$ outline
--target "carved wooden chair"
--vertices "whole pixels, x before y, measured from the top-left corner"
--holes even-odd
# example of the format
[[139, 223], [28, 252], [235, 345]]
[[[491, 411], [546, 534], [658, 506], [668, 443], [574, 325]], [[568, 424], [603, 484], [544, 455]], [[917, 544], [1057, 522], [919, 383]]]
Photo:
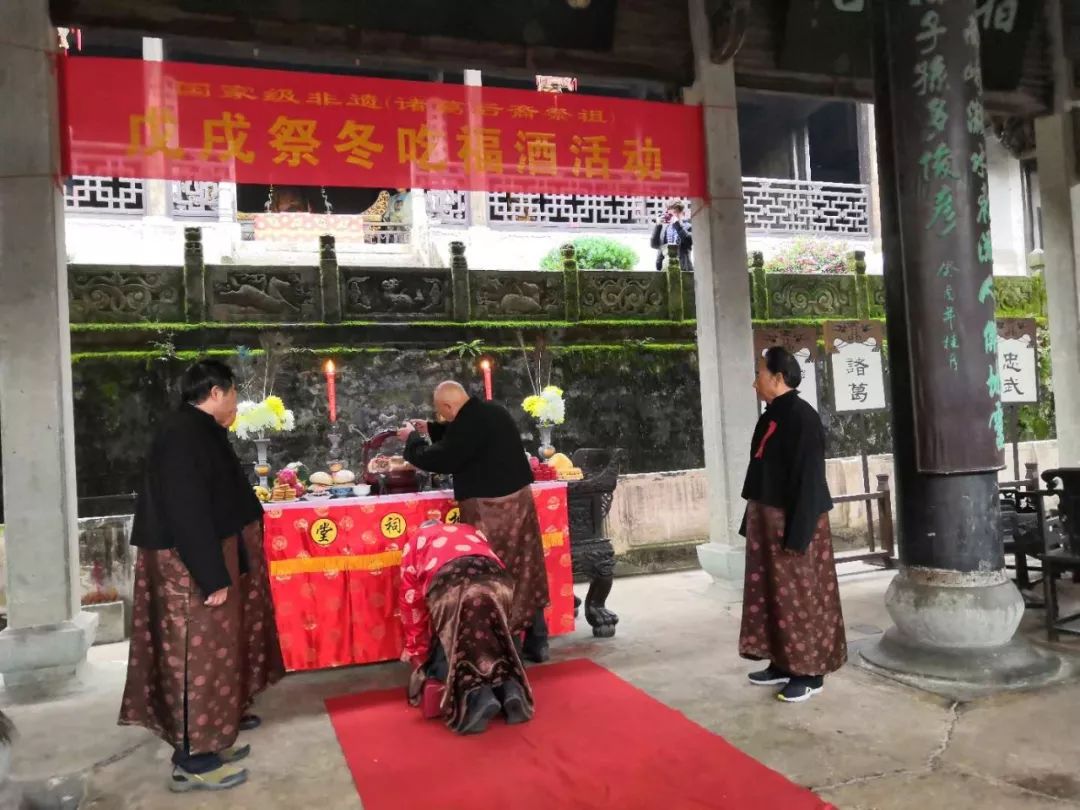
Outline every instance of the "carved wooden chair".
[[[568, 501], [571, 551], [574, 576], [589, 579], [590, 584], [584, 603], [585, 617], [596, 637], [613, 637], [619, 617], [606, 608], [606, 600], [612, 588], [615, 560], [612, 541], [604, 536], [604, 521], [610, 511], [623, 455], [622, 450], [583, 448], [573, 453], [572, 461], [584, 474], [583, 480], [568, 482]], [[582, 602], [575, 597], [575, 616]]]
[[1043, 566], [1043, 580], [1046, 605], [1046, 624], [1049, 641], [1057, 641], [1061, 633], [1080, 636], [1080, 629], [1074, 625], [1080, 618], [1080, 612], [1061, 617], [1059, 608], [1057, 580], [1062, 574], [1071, 573], [1075, 582], [1080, 570], [1080, 468], [1059, 468], [1045, 471], [1041, 476], [1048, 489], [1038, 491], [1039, 498], [1056, 497], [1058, 502], [1057, 516], [1047, 516], [1045, 508], [1039, 508], [1039, 519], [1046, 550], [1039, 556]]

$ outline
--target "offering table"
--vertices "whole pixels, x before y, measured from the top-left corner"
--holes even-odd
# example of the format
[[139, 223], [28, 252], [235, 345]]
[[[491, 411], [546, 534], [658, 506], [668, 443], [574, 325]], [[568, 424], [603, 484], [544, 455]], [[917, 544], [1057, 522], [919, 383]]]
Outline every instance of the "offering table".
[[[436, 511], [443, 522], [457, 523], [459, 510], [450, 491], [439, 491], [329, 500], [278, 502], [264, 504], [264, 545], [283, 656], [287, 670], [306, 670], [398, 660], [404, 646], [398, 611], [401, 549], [415, 530]], [[546, 613], [550, 635], [560, 635], [574, 630], [574, 612], [566, 485], [562, 482], [535, 483], [532, 488], [542, 533], [551, 604]]]

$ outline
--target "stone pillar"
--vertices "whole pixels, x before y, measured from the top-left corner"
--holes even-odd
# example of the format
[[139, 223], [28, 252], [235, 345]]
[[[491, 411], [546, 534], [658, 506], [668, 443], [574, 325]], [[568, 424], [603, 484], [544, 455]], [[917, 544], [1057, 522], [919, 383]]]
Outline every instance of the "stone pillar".
[[0, 635], [0, 670], [9, 691], [49, 691], [73, 677], [93, 639], [97, 618], [79, 610], [78, 586], [77, 510], [67, 282], [63, 224], [63, 201], [59, 183], [59, 138], [54, 64], [57, 36], [49, 20], [48, 0], [9, 0], [4, 10], [4, 34], [0, 41], [0, 108], [19, 114], [0, 116], [0, 280], [0, 397], [7, 575], [8, 627]]
[[882, 249], [881, 238], [881, 223], [880, 194], [874, 107], [872, 104], [857, 104], [860, 159], [860, 182], [868, 185], [869, 205], [869, 234], [871, 241], [870, 253], [873, 267], [879, 268]]
[[1049, 675], [1058, 664], [1013, 638], [1025, 606], [1006, 573], [998, 516], [996, 471], [1003, 466], [1004, 439], [997, 367], [989, 212], [975, 0], [928, 6], [877, 0], [873, 7], [876, 113], [881, 182], [887, 318], [901, 570], [889, 587], [885, 602], [895, 626], [861, 656], [872, 665], [914, 682], [925, 677], [972, 684], [1020, 684]]
[[1043, 219], [1045, 254], [1044, 276], [1046, 285], [1059, 459], [1060, 466], [1080, 466], [1080, 164], [1080, 107], [1036, 121], [1037, 160]]
[[689, 0], [697, 80], [686, 100], [705, 105], [704, 120], [709, 201], [695, 200], [693, 257], [704, 448], [710, 513], [710, 542], [698, 547], [699, 562], [716, 582], [736, 592], [741, 591], [744, 568], [744, 540], [737, 534], [744, 510], [741, 489], [749, 458], [749, 447], [758, 412], [752, 386], [754, 371], [750, 292], [746, 261], [746, 245], [733, 63], [715, 65], [709, 57], [708, 27], [704, 0]]
[[[484, 191], [467, 191], [467, 196], [470, 215], [469, 223], [471, 227], [487, 227], [489, 221], [488, 210], [488, 193]], [[464, 70], [464, 84], [469, 87], [480, 88], [482, 84], [482, 76], [480, 70]], [[476, 90], [466, 94], [470, 96], [475, 95], [477, 103], [476, 120], [470, 122], [470, 126], [481, 127], [483, 123], [479, 116], [479, 107], [480, 91]]]
[[[145, 182], [146, 203], [146, 217], [161, 221], [171, 215], [171, 182], [164, 180], [147, 178]], [[162, 62], [164, 57], [163, 42], [160, 38], [144, 37], [142, 41], [143, 49], [143, 60], [149, 62]], [[160, 89], [160, 84], [151, 84], [150, 92], [156, 95]], [[163, 99], [155, 98], [151, 101], [159, 105], [163, 103]]]

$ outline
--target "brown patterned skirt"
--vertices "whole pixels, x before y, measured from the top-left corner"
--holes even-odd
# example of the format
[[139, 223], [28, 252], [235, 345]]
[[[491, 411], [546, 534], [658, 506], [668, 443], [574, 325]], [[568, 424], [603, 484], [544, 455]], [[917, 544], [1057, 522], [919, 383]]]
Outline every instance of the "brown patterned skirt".
[[[263, 555], [248, 552], [249, 564], [262, 570], [262, 577], [239, 573], [239, 538], [234, 536], [222, 541], [226, 564], [233, 582], [224, 605], [215, 608], [204, 605], [204, 598], [175, 550], [137, 550], [133, 604], [133, 626], [126, 683], [119, 720], [121, 725], [142, 725], [176, 748], [186, 748], [192, 755], [222, 751], [236, 742], [240, 717], [258, 692], [282, 676], [283, 670], [274, 624]], [[248, 527], [244, 534], [251, 537], [257, 528]], [[267, 594], [263, 603], [259, 593]]]
[[243, 710], [248, 709], [256, 696], [286, 675], [278, 636], [270, 585], [269, 568], [266, 562], [261, 522], [255, 522], [244, 528], [242, 535], [248, 563], [248, 572], [240, 576], [240, 590], [243, 595], [242, 603], [243, 623], [241, 663], [242, 688], [244, 695]]
[[786, 552], [782, 546], [785, 524], [784, 510], [750, 501], [746, 509], [746, 566], [739, 653], [744, 658], [769, 661], [776, 667], [792, 675], [824, 675], [838, 670], [847, 660], [846, 638], [833, 553], [830, 525], [827, 513], [820, 516], [814, 536], [806, 552], [799, 554]]
[[[432, 580], [426, 598], [434, 629], [446, 655], [449, 667], [442, 707], [448, 728], [456, 731], [463, 725], [469, 694], [485, 686], [494, 688], [509, 680], [516, 680], [524, 687], [528, 705], [528, 715], [532, 715], [532, 693], [509, 627], [508, 618], [513, 596], [513, 584], [508, 572], [487, 557], [470, 556], [456, 559], [446, 564]], [[410, 701], [418, 704], [421, 679], [410, 685]]]
[[513, 602], [509, 617], [511, 630], [516, 633], [528, 628], [539, 611], [548, 606], [550, 602], [541, 531], [531, 488], [527, 486], [512, 495], [499, 498], [480, 498], [466, 499], [460, 504], [462, 522], [472, 525], [484, 533], [492, 549], [504, 564], [513, 579]]

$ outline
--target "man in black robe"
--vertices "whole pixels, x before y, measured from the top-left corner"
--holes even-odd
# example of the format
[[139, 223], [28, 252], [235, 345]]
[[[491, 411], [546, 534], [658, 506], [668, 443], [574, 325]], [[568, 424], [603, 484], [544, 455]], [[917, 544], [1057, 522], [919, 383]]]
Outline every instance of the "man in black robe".
[[795, 391], [802, 377], [797, 358], [781, 347], [769, 348], [760, 364], [754, 386], [767, 406], [756, 427], [742, 497], [748, 501], [741, 534], [746, 537], [746, 566], [739, 652], [745, 659], [770, 661], [768, 668], [748, 676], [754, 685], [783, 685], [777, 697], [784, 702], [800, 702], [823, 690], [824, 676], [840, 668], [847, 659], [846, 643], [828, 515], [833, 506], [825, 475], [825, 441], [819, 414]]
[[243, 536], [260, 537], [262, 509], [230, 444], [226, 430], [236, 417], [237, 393], [231, 369], [217, 360], [202, 360], [187, 370], [182, 381], [182, 405], [163, 422], [153, 441], [137, 500], [131, 543], [137, 550], [133, 603], [133, 629], [120, 723], [145, 726], [174, 747], [171, 791], [224, 790], [245, 782], [247, 771], [233, 764], [249, 754], [249, 746], [234, 746], [239, 731], [257, 726], [258, 718], [244, 713], [257, 693], [285, 674], [270, 602], [266, 566], [249, 559]]
[[531, 489], [533, 477], [518, 429], [509, 413], [500, 405], [469, 396], [461, 384], [450, 380], [435, 387], [434, 402], [438, 422], [406, 425], [399, 435], [406, 441], [405, 460], [422, 470], [453, 476], [455, 497], [461, 507], [461, 520], [481, 530], [514, 579], [515, 589], [510, 621], [512, 632], [525, 632], [523, 655], [536, 663], [548, 660], [548, 634], [543, 612], [550, 602], [540, 526]]

